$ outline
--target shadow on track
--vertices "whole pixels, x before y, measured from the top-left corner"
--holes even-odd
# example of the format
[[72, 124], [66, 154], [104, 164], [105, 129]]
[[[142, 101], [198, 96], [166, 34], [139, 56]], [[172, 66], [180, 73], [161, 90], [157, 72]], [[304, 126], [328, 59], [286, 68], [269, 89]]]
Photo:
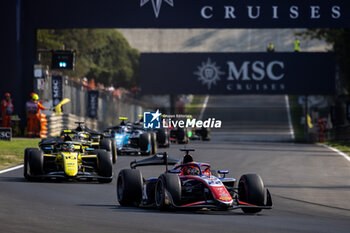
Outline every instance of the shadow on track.
[[237, 216], [267, 216], [262, 213], [256, 214], [247, 214], [242, 212], [238, 212], [241, 210], [230, 210], [226, 211], [214, 210], [193, 210], [189, 209], [185, 210], [160, 211], [156, 209], [152, 208], [147, 208], [127, 207], [123, 207], [116, 204], [117, 205], [95, 204], [80, 204], [77, 206], [83, 207], [87, 207], [106, 208], [117, 212], [130, 213], [150, 213], [174, 215], [182, 215], [186, 214], [191, 215], [196, 214], [223, 216], [230, 216], [228, 215]]
[[0, 182], [21, 182], [19, 183], [24, 182], [29, 182], [23, 177], [0, 177]]
[[350, 189], [350, 186], [344, 185], [346, 186], [320, 186], [300, 185], [266, 185], [267, 188], [278, 188], [289, 189], [287, 188], [296, 189], [329, 189]]
[[276, 197], [291, 201], [293, 201], [301, 203], [308, 204], [316, 206], [328, 208], [333, 209], [345, 211], [350, 212], [350, 209], [339, 207], [327, 205], [313, 202], [297, 199], [283, 196], [274, 194], [274, 197]]
[[114, 182], [113, 181], [110, 183], [100, 183], [96, 180], [79, 180], [73, 179], [69, 180], [65, 179], [49, 178], [38, 179], [33, 181], [29, 181], [27, 180], [23, 177], [0, 177], [0, 182], [9, 182], [28, 183], [44, 183], [51, 184], [49, 183], [62, 184], [89, 184], [108, 185], [112, 185], [110, 184]]

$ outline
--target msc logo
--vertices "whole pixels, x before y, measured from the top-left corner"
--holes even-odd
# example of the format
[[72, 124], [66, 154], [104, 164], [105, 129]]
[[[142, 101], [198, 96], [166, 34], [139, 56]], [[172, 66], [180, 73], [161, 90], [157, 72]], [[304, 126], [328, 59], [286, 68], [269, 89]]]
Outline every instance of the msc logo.
[[202, 66], [198, 66], [198, 70], [193, 73], [198, 76], [198, 80], [202, 82], [203, 85], [207, 85], [209, 91], [211, 89], [212, 85], [216, 85], [219, 80], [220, 82], [220, 76], [225, 74], [226, 73], [222, 72], [220, 67], [218, 66], [217, 66], [215, 62], [211, 62], [211, 60], [212, 59], [208, 58], [207, 62], [204, 62], [200, 65]]
[[160, 114], [158, 109], [156, 112], [144, 112], [144, 128], [147, 129], [157, 129], [161, 128], [161, 112]]
[[147, 3], [150, 1], [152, 1], [152, 4], [155, 16], [157, 18], [159, 17], [160, 11], [163, 1], [164, 1], [169, 4], [169, 5], [173, 7], [174, 5], [174, 4], [173, 0], [141, 0], [140, 5], [142, 7]]

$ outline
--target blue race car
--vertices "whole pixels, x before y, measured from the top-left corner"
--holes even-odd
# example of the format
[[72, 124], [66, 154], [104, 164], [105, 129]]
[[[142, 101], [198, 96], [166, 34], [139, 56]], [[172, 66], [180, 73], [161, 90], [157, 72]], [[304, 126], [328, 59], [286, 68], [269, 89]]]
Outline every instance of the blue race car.
[[120, 125], [109, 127], [104, 131], [108, 132], [111, 136], [111, 137], [115, 139], [118, 153], [121, 154], [134, 154], [149, 155], [157, 153], [157, 149], [156, 134], [151, 132], [146, 131], [140, 127], [131, 124], [127, 124], [123, 121]]

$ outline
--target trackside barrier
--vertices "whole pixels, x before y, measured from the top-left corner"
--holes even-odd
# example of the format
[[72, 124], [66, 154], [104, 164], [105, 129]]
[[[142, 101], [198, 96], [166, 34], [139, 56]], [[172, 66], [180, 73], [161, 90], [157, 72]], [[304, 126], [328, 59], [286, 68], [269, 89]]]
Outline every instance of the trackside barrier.
[[47, 115], [42, 113], [39, 115], [40, 127], [40, 134], [39, 132], [40, 138], [46, 138], [47, 136], [47, 129], [48, 131], [47, 124]]
[[66, 129], [72, 129], [77, 127], [75, 123], [75, 122], [79, 121], [83, 121], [85, 122], [87, 127], [94, 130], [98, 130], [98, 123], [96, 120], [88, 118], [80, 117], [76, 116], [72, 114], [64, 114], [59, 116], [57, 115], [46, 116], [47, 124], [47, 136], [56, 136], [60, 135], [61, 130]]

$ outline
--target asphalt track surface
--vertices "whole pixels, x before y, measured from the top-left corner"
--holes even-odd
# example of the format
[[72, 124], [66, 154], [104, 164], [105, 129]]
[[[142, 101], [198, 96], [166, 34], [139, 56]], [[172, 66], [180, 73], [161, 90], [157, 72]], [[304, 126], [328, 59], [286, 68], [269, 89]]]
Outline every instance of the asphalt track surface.
[[[109, 184], [104, 184], [81, 182], [43, 182], [35, 183], [27, 182], [22, 176], [23, 170], [19, 169], [0, 175], [0, 232], [153, 232], [294, 232], [350, 232], [350, 163], [338, 154], [322, 146], [267, 140], [257, 140], [258, 134], [267, 138], [279, 131], [283, 137], [284, 128], [277, 124], [275, 129], [265, 131], [266, 127], [255, 127], [253, 131], [249, 126], [249, 116], [257, 113], [252, 110], [240, 127], [236, 128], [232, 123], [240, 123], [233, 117], [227, 120], [230, 130], [213, 132], [211, 142], [191, 142], [189, 146], [197, 149], [193, 155], [196, 161], [210, 162], [215, 169], [230, 169], [230, 176], [237, 178], [246, 173], [259, 173], [272, 194], [274, 205], [273, 210], [264, 210], [258, 215], [245, 215], [240, 210], [228, 211], [192, 211], [160, 212], [156, 210], [120, 207], [116, 200], [116, 180]], [[115, 175], [123, 168], [128, 168], [130, 161], [144, 157], [120, 156], [115, 167]], [[141, 168], [144, 177], [155, 177], [164, 171], [164, 167]], [[167, 151], [173, 157], [181, 158], [180, 145], [172, 145]], [[246, 134], [245, 140], [237, 141], [238, 131]], [[233, 107], [235, 115], [239, 116], [244, 113]], [[283, 102], [281, 98], [270, 98], [271, 102]], [[208, 105], [214, 104], [220, 99], [210, 99]], [[208, 117], [212, 113], [209, 107], [204, 116]], [[268, 122], [269, 116], [260, 120]], [[280, 108], [281, 120], [284, 109]], [[250, 141], [248, 133], [252, 132]], [[247, 126], [246, 132], [243, 125]], [[253, 123], [257, 120], [252, 118]]]

